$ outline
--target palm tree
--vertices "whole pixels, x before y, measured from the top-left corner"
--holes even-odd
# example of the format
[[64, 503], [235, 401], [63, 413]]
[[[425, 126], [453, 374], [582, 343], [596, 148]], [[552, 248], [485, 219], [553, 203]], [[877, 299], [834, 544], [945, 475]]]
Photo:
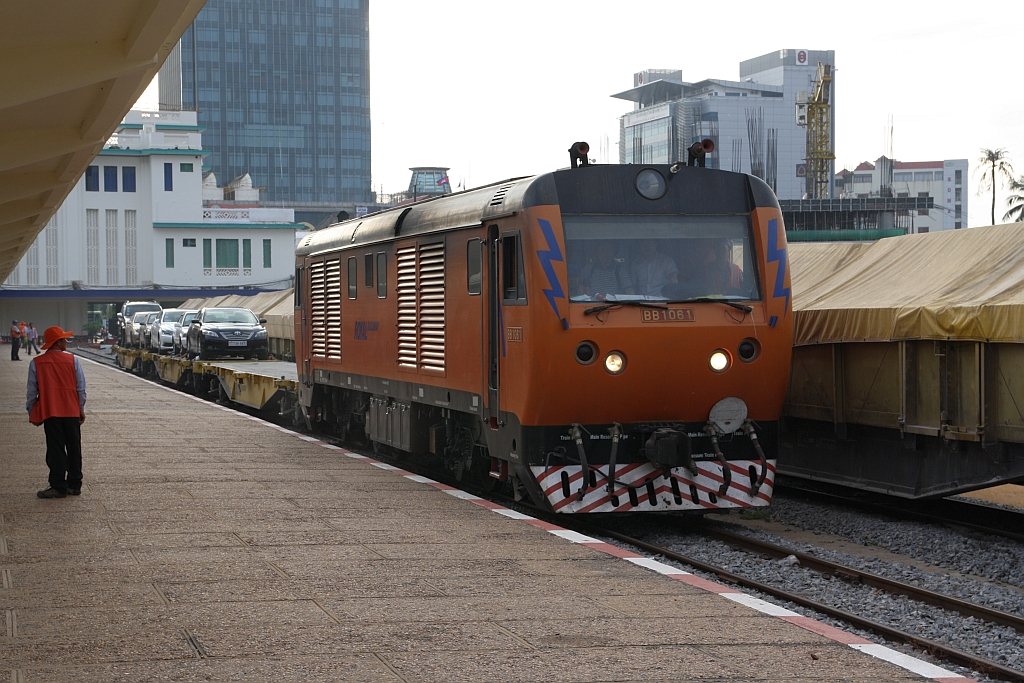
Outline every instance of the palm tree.
[[982, 148], [980, 157], [978, 159], [980, 166], [976, 168], [975, 173], [981, 171], [979, 193], [991, 189], [992, 193], [991, 216], [993, 226], [995, 223], [995, 214], [996, 192], [998, 186], [1002, 180], [1010, 182], [1014, 181], [1012, 165], [1007, 155], [1005, 148], [990, 149]]
[[1011, 220], [1016, 222], [1020, 222], [1024, 221], [1024, 176], [1019, 177], [1021, 178], [1009, 181], [1008, 188], [1011, 194], [1008, 197], [1006, 202], [1008, 209], [1004, 215], [1003, 220]]

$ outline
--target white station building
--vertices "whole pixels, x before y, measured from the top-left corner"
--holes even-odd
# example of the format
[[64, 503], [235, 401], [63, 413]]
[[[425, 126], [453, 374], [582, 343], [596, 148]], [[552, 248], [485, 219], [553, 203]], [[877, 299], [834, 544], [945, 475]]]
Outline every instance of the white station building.
[[[296, 231], [304, 227], [295, 223], [293, 209], [248, 207], [204, 208], [203, 158], [210, 153], [203, 150], [195, 111], [134, 111], [130, 112], [0, 289], [0, 319], [33, 321], [38, 330], [54, 324], [80, 333], [90, 319], [107, 318], [125, 300], [157, 300], [171, 306], [192, 297], [281, 289], [291, 286]], [[239, 200], [246, 192], [259, 199], [245, 175], [228, 189]]]

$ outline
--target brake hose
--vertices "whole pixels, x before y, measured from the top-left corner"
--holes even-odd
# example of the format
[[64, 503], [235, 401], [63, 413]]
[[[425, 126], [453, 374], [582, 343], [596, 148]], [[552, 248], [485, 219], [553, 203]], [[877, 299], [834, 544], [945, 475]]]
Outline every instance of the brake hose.
[[758, 440], [753, 424], [750, 420], [746, 420], [743, 425], [743, 429], [751, 441], [760, 458], [761, 466], [761, 472], [756, 482], [752, 482], [751, 489], [751, 496], [756, 496], [760, 488], [764, 483], [766, 479], [768, 468], [766, 456]]

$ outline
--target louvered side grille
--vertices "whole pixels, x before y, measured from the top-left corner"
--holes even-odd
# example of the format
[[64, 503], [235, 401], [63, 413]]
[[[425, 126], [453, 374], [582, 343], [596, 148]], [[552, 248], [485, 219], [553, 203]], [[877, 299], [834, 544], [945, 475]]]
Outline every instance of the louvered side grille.
[[417, 249], [415, 244], [401, 247], [396, 250], [397, 275], [396, 290], [398, 313], [397, 327], [398, 341], [398, 367], [413, 369], [418, 367], [417, 357], [418, 339], [417, 329], [418, 325], [416, 281], [417, 267]]
[[506, 194], [513, 184], [510, 183], [500, 186], [497, 190], [489, 203], [489, 206], [499, 206], [503, 203]]
[[325, 316], [326, 357], [333, 359], [341, 359], [341, 351], [342, 316], [341, 311], [341, 263], [339, 259], [325, 261]]
[[444, 243], [419, 245], [418, 284], [419, 348], [418, 360], [421, 367], [444, 371], [445, 367], [445, 254]]
[[326, 357], [327, 348], [326, 343], [324, 262], [312, 262], [309, 267], [310, 277], [310, 322], [312, 341], [312, 356]]

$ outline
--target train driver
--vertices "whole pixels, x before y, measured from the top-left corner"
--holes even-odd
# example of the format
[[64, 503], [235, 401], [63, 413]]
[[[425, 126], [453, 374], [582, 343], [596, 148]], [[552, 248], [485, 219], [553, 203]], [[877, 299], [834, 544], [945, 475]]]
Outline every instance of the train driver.
[[631, 265], [630, 273], [636, 294], [648, 296], [662, 296], [662, 289], [666, 284], [678, 282], [678, 269], [671, 257], [658, 251], [658, 241], [650, 239], [640, 240], [639, 253]]
[[616, 259], [617, 242], [613, 240], [599, 240], [594, 251], [594, 260], [590, 261], [583, 269], [581, 275], [581, 283], [590, 297], [597, 299], [604, 299], [606, 295], [635, 294], [633, 283], [625, 263]]
[[705, 283], [710, 294], [724, 294], [731, 290], [736, 290], [741, 288], [743, 284], [743, 270], [732, 261], [732, 241], [726, 238], [714, 240], [711, 245], [705, 257], [704, 268]]

